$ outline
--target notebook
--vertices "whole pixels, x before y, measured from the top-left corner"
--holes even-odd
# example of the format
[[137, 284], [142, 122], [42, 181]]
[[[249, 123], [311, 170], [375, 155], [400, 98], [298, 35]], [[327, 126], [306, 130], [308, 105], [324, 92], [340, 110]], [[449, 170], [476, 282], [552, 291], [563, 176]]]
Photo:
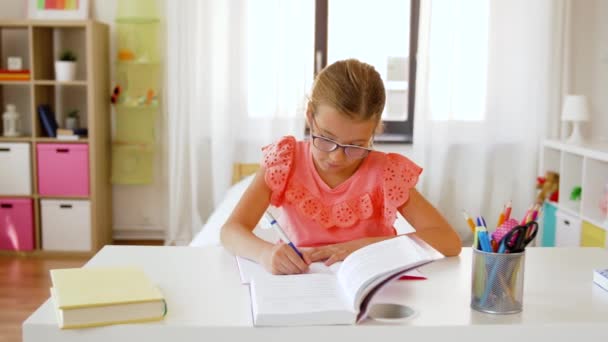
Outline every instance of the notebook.
[[404, 236], [400, 236], [363, 247], [354, 252], [345, 259], [335, 273], [331, 272], [316, 272], [309, 274], [274, 276], [268, 273], [255, 275], [250, 279], [251, 283], [250, 288], [253, 319], [256, 326], [286, 326], [319, 325], [354, 324], [366, 318], [368, 304], [375, 293], [390, 281], [417, 267], [443, 257], [442, 255], [419, 239]]
[[155, 286], [141, 269], [136, 267], [92, 267], [88, 268], [56, 269], [50, 271], [52, 284], [51, 296], [55, 306], [59, 328], [78, 328], [123, 323], [150, 321], [162, 319], [166, 313], [166, 303], [159, 289]]

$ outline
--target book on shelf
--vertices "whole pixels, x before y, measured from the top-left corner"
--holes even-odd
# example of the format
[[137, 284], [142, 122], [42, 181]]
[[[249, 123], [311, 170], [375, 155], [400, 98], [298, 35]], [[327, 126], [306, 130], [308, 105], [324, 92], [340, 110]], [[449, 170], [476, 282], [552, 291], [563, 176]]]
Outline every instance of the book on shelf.
[[354, 324], [366, 318], [369, 304], [375, 293], [391, 281], [420, 266], [443, 257], [442, 255], [420, 239], [404, 235], [366, 246], [350, 254], [337, 269], [306, 274], [276, 276], [268, 273], [255, 273], [250, 280], [251, 303], [253, 319], [256, 326], [288, 326]]
[[63, 329], [89, 327], [123, 323], [128, 323], [161, 320], [166, 313], [167, 309], [163, 295], [140, 268], [134, 267], [90, 267], [88, 268], [56, 269], [50, 271], [52, 284], [51, 297], [56, 311], [59, 327]]
[[55, 116], [49, 105], [43, 105], [39, 105], [37, 109], [42, 128], [46, 136], [51, 137], [56, 137], [56, 133], [58, 126]]
[[78, 140], [78, 139], [87, 137], [88, 133], [88, 129], [84, 128], [72, 129], [58, 128], [56, 131], [56, 136], [58, 140]]
[[30, 78], [30, 71], [28, 70], [12, 70], [0, 69], [0, 80], [29, 80]]

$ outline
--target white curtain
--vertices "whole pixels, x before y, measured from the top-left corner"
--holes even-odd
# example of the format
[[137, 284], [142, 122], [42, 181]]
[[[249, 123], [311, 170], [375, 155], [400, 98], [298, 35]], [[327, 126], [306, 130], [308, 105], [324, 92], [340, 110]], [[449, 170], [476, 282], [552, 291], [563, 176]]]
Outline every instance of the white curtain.
[[[181, 0], [167, 2], [167, 62], [168, 188], [169, 196], [167, 244], [187, 244], [200, 229], [215, 205], [219, 202], [230, 185], [233, 162], [259, 162], [261, 155], [260, 148], [282, 135], [303, 133], [303, 100], [312, 79], [312, 21], [310, 16], [314, 16], [314, 7], [310, 6], [311, 1], [288, 1], [268, 0], [251, 2], [244, 0]], [[258, 22], [265, 14], [268, 22], [265, 31], [252, 31], [250, 24]], [[268, 57], [262, 58], [264, 51]]]
[[470, 215], [483, 215], [489, 225], [494, 224], [504, 204], [509, 200], [513, 201], [513, 215], [519, 219], [533, 202], [540, 140], [557, 133], [555, 122], [559, 117], [557, 113], [561, 88], [561, 46], [563, 38], [563, 1], [485, 0], [435, 0], [431, 2], [422, 1], [414, 142], [414, 154], [425, 169], [420, 188], [430, 201], [435, 204], [457, 230], [467, 244], [473, 238], [463, 218], [462, 209], [467, 210]]

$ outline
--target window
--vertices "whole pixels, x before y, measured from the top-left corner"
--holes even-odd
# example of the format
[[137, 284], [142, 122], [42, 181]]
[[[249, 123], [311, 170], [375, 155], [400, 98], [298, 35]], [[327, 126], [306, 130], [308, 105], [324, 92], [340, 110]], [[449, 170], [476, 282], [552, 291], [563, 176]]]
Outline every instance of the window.
[[384, 133], [376, 138], [376, 142], [412, 143], [416, 71], [416, 58], [420, 0], [379, 0], [372, 2], [364, 0], [316, 0], [315, 19], [315, 49], [313, 58], [316, 72], [335, 61], [347, 58], [356, 58], [373, 65], [383, 78], [386, 90], [386, 103], [382, 118], [384, 126]]
[[306, 95], [309, 91], [313, 81], [313, 64], [309, 56], [314, 47], [314, 0], [257, 0], [245, 2], [246, 6], [247, 79], [248, 117], [255, 119], [290, 119], [302, 114], [305, 109]]
[[430, 110], [432, 119], [438, 121], [458, 120], [463, 121], [479, 121], [484, 119], [486, 101], [488, 54], [489, 2], [485, 0], [434, 0], [432, 4], [432, 13], [429, 54], [429, 84]]

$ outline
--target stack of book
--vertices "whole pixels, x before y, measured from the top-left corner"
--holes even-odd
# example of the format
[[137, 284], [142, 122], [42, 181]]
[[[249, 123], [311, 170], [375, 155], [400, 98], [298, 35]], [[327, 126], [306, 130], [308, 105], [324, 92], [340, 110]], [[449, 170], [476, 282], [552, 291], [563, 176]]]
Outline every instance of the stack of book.
[[0, 69], [0, 81], [26, 81], [30, 80], [30, 71], [28, 70], [14, 70]]
[[165, 316], [167, 309], [163, 295], [142, 270], [136, 267], [87, 267], [89, 268], [55, 269], [50, 271], [52, 283], [51, 295], [56, 311], [59, 328], [79, 328], [124, 323], [128, 323], [161, 320]]
[[88, 131], [86, 128], [72, 129], [58, 128], [56, 131], [56, 138], [59, 140], [77, 140], [82, 137], [83, 138], [87, 137], [88, 133]]

